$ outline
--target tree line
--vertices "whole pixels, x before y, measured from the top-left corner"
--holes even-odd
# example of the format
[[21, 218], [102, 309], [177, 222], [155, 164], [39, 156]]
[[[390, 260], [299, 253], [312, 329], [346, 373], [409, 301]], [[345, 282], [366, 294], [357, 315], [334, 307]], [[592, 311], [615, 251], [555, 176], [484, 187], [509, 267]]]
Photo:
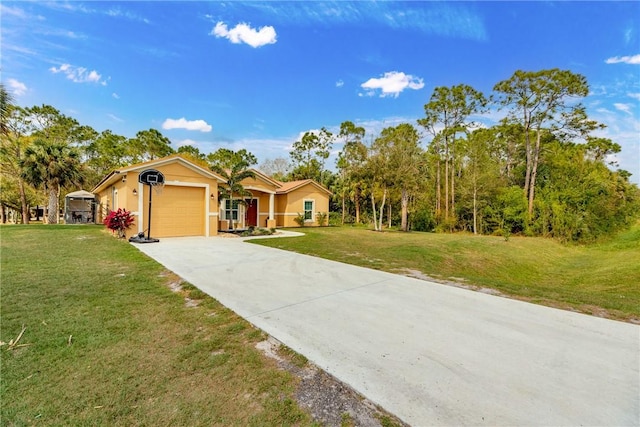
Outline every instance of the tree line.
[[[517, 71], [508, 79], [497, 83], [489, 97], [466, 84], [435, 88], [419, 121], [385, 128], [376, 135], [367, 135], [364, 128], [346, 120], [335, 134], [326, 129], [306, 133], [293, 144], [289, 158], [266, 159], [258, 168], [278, 180], [316, 179], [332, 191], [331, 209], [333, 223], [368, 223], [377, 230], [394, 227], [404, 231], [468, 231], [477, 234], [514, 234], [548, 236], [565, 241], [590, 241], [627, 227], [640, 217], [640, 189], [629, 181], [630, 172], [611, 169], [610, 156], [620, 152], [620, 146], [609, 139], [592, 136], [605, 125], [590, 119], [579, 100], [589, 93], [585, 77], [567, 70], [551, 69], [533, 72]], [[92, 187], [110, 171], [131, 164], [150, 160], [178, 152], [224, 175], [233, 183], [235, 195], [244, 191], [239, 183], [248, 169], [258, 163], [256, 157], [244, 149], [236, 152], [223, 148], [208, 154], [191, 145], [172, 149], [169, 139], [155, 129], [141, 131], [129, 139], [106, 130], [100, 133], [47, 105], [25, 108], [17, 106], [2, 85], [1, 90], [2, 116], [0, 139], [0, 200], [3, 216], [7, 207], [22, 213], [22, 222], [29, 222], [29, 208], [46, 200], [49, 207], [49, 222], [57, 223], [57, 204], [62, 190]], [[489, 128], [472, 120], [491, 108], [503, 110], [505, 118]], [[333, 171], [326, 166], [333, 147], [339, 140], [343, 143]]]
[[[580, 99], [588, 95], [589, 87], [585, 77], [567, 70], [548, 69], [537, 71], [517, 71], [508, 79], [498, 82], [489, 96], [465, 84], [448, 87], [436, 87], [424, 108], [424, 116], [414, 124], [405, 123], [385, 128], [377, 135], [366, 135], [365, 129], [349, 121], [342, 122], [338, 135], [333, 135], [324, 128], [319, 132], [308, 132], [294, 144], [289, 165], [282, 159], [266, 162], [263, 168], [293, 179], [314, 178], [333, 190], [333, 211], [340, 213], [339, 222], [370, 223], [376, 230], [395, 226], [404, 231], [467, 231], [477, 234], [524, 235], [553, 237], [565, 241], [590, 241], [628, 227], [640, 218], [640, 192], [637, 185], [629, 182], [630, 172], [611, 169], [617, 166], [610, 158], [621, 151], [620, 145], [609, 139], [594, 136], [594, 132], [606, 126], [589, 118]], [[473, 120], [490, 109], [504, 111], [504, 118], [497, 125], [487, 127]], [[337, 173], [326, 171], [324, 167], [333, 143], [339, 139], [344, 143], [336, 161]]]

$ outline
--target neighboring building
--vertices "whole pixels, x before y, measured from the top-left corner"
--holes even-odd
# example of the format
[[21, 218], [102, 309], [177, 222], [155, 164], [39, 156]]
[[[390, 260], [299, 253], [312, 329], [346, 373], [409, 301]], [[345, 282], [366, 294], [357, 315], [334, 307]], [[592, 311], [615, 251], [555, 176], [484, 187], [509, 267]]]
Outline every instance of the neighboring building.
[[95, 194], [83, 190], [79, 190], [68, 194], [65, 197], [64, 216], [64, 222], [67, 224], [84, 224], [95, 223], [96, 205], [96, 198]]
[[226, 183], [224, 179], [207, 168], [177, 155], [167, 157], [119, 169], [110, 173], [92, 190], [96, 194], [101, 208], [97, 214], [97, 220], [101, 221], [108, 211], [122, 208], [130, 211], [137, 217], [133, 227], [127, 232], [127, 238], [148, 229], [148, 214], [149, 186], [138, 182], [138, 174], [147, 169], [156, 169], [165, 176], [165, 184], [160, 193], [154, 191], [152, 195], [151, 237], [203, 236], [215, 236], [219, 230], [229, 229], [229, 221], [234, 220], [234, 228], [244, 229], [250, 226], [274, 227], [293, 227], [298, 226], [294, 220], [298, 215], [306, 215], [306, 225], [317, 225], [316, 212], [328, 213], [330, 192], [315, 181], [309, 180], [281, 183], [255, 170], [255, 178], [243, 180], [243, 186], [252, 193], [252, 197], [245, 200], [246, 204], [219, 199], [218, 185]]

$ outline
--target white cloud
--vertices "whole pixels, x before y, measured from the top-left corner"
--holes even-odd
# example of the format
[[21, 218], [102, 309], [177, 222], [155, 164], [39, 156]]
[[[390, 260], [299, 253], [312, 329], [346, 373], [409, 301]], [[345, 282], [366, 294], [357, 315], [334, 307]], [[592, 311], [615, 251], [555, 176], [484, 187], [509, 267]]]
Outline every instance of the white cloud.
[[337, 86], [335, 87], [343, 87], [344, 85], [344, 81], [342, 80], [338, 80], [335, 85]]
[[187, 145], [193, 146], [194, 147], [198, 147], [198, 142], [195, 141], [190, 139], [183, 139], [185, 140], [176, 141], [175, 143], [177, 147], [181, 147]]
[[426, 2], [412, 1], [406, 2], [384, 1], [357, 1], [353, 2], [339, 1], [324, 2], [310, 1], [287, 1], [281, 2], [269, 1], [237, 2], [225, 2], [225, 8], [227, 12], [247, 13], [246, 8], [252, 8], [262, 16], [266, 16], [274, 23], [291, 24], [311, 26], [316, 22], [323, 25], [364, 26], [368, 28], [388, 28], [419, 31], [440, 36], [485, 41], [489, 38], [485, 19], [476, 8], [463, 2]]
[[7, 6], [3, 4], [1, 5], [0, 6], [0, 12], [6, 17], [8, 15], [23, 19], [27, 18], [27, 14], [21, 9], [17, 7], [13, 8]]
[[638, 55], [628, 56], [623, 56], [621, 57], [617, 56], [609, 58], [605, 61], [608, 64], [623, 63], [636, 65], [640, 65], [640, 54], [636, 54]]
[[410, 75], [408, 75], [402, 72], [393, 71], [391, 72], [387, 72], [380, 78], [371, 78], [360, 86], [363, 88], [368, 89], [366, 95], [371, 96], [377, 89], [381, 89], [380, 97], [385, 97], [389, 96], [398, 97], [401, 92], [407, 88], [415, 90], [423, 89], [424, 85], [423, 79]]
[[251, 28], [248, 24], [240, 23], [230, 30], [228, 28], [226, 24], [219, 21], [209, 35], [215, 35], [217, 39], [221, 37], [226, 38], [235, 44], [245, 43], [255, 48], [270, 44], [276, 43], [277, 37], [275, 29], [271, 26], [266, 26], [262, 27], [257, 30]]
[[63, 73], [70, 80], [77, 83], [98, 83], [106, 87], [106, 81], [102, 80], [102, 76], [95, 70], [90, 71], [86, 68], [82, 67], [76, 67], [69, 64], [62, 64], [59, 68], [52, 67], [48, 70], [55, 74], [59, 73]]
[[626, 29], [624, 35], [625, 43], [628, 44], [632, 41], [634, 32], [634, 28], [630, 27]]
[[212, 130], [212, 126], [208, 124], [203, 120], [197, 120], [189, 121], [184, 118], [177, 119], [173, 119], [167, 118], [162, 125], [162, 128], [166, 130], [175, 129], [180, 129], [193, 130], [203, 132], [209, 132]]
[[627, 93], [628, 98], [629, 97], [637, 100], [640, 101], [640, 93]]
[[25, 94], [27, 90], [27, 88], [25, 84], [15, 79], [11, 78], [6, 81], [8, 82], [7, 83], [9, 88], [16, 96], [20, 96]]
[[119, 8], [111, 8], [103, 12], [108, 16], [117, 18], [122, 17], [126, 18], [133, 21], [139, 21], [148, 24], [151, 22], [146, 18], [142, 17], [132, 12], [127, 10], [123, 10]]
[[628, 114], [632, 114], [631, 110], [632, 106], [631, 104], [617, 103], [613, 103], [614, 107], [618, 110], [624, 112]]
[[116, 99], [120, 99], [120, 97], [117, 93], [113, 92], [115, 93], [112, 93], [112, 97]]
[[118, 117], [113, 114], [106, 115], [114, 121], [119, 122], [124, 122], [124, 120]]

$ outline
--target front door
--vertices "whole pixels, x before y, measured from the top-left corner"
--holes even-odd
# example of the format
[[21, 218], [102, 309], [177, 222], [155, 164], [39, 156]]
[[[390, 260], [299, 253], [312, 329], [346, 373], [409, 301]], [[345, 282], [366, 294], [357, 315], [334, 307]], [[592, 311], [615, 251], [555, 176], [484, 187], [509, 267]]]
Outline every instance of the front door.
[[246, 226], [257, 226], [258, 218], [258, 202], [255, 198], [251, 200], [247, 200], [245, 219], [246, 217]]

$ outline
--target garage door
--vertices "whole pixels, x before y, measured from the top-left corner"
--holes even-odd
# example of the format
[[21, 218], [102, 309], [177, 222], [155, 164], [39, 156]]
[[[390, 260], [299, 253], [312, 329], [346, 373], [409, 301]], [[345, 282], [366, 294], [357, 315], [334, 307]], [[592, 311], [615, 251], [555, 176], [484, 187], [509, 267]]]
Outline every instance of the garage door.
[[[167, 185], [163, 189], [161, 194], [153, 193], [152, 202], [151, 233], [152, 237], [205, 236], [205, 188], [193, 187], [171, 186]], [[145, 200], [147, 200], [148, 195], [145, 195]]]

